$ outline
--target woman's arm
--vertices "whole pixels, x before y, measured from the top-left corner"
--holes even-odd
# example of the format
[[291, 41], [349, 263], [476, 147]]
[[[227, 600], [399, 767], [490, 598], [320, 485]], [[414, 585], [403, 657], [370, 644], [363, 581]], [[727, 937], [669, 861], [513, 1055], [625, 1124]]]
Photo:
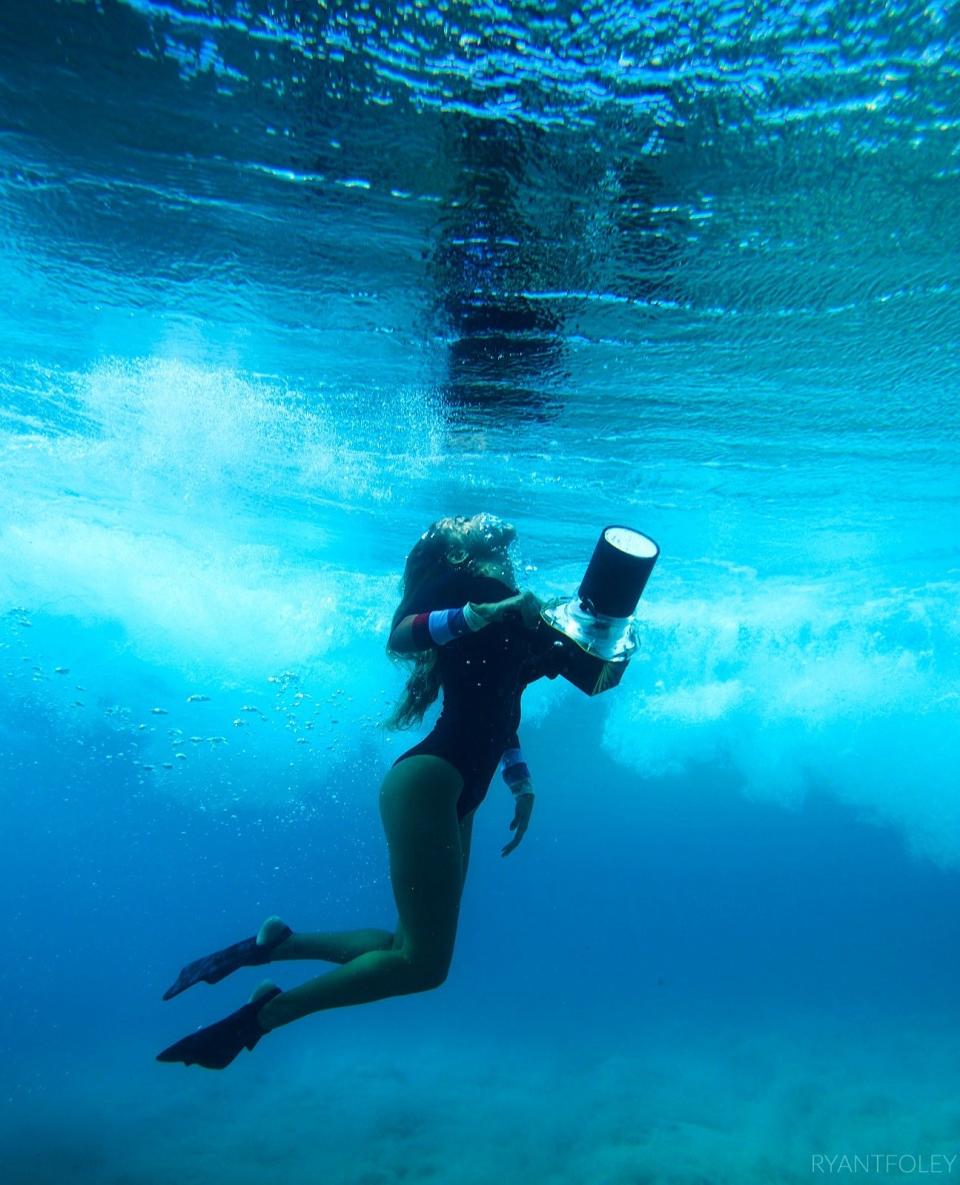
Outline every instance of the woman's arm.
[[501, 765], [503, 778], [511, 790], [514, 798], [514, 817], [509, 829], [515, 832], [513, 839], [502, 848], [501, 855], [506, 857], [519, 845], [529, 825], [535, 798], [529, 771], [520, 749], [518, 736], [515, 732], [508, 742], [508, 747], [504, 752]]
[[479, 603], [469, 602], [459, 609], [443, 609], [405, 617], [398, 623], [390, 637], [389, 647], [396, 653], [410, 653], [444, 645], [467, 633], [473, 633], [511, 614], [519, 614], [528, 628], [535, 626], [540, 614], [540, 603], [533, 593], [526, 591], [498, 602]]
[[533, 792], [530, 771], [521, 750], [518, 736], [515, 732], [509, 739], [501, 760], [501, 771], [503, 779], [514, 795]]

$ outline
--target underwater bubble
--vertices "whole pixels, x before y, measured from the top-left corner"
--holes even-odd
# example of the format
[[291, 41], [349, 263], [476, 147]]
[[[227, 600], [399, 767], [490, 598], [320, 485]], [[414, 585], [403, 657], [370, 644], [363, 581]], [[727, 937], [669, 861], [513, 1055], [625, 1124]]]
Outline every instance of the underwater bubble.
[[280, 685], [282, 689], [291, 683], [299, 683], [299, 677], [295, 672], [286, 671], [278, 675], [273, 675], [266, 677], [269, 683]]

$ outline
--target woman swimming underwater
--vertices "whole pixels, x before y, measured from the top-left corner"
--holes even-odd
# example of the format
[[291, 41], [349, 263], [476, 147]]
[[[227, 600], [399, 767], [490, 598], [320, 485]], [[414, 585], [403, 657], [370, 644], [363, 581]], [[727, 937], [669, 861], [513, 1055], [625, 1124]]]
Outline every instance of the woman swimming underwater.
[[531, 592], [518, 592], [508, 550], [515, 528], [490, 515], [441, 519], [425, 532], [406, 559], [400, 604], [393, 617], [387, 652], [414, 664], [391, 724], [400, 727], [418, 722], [442, 689], [444, 706], [428, 737], [399, 757], [381, 785], [379, 807], [389, 850], [390, 875], [398, 913], [397, 929], [299, 934], [275, 917], [267, 918], [256, 935], [187, 965], [163, 998], [168, 1000], [198, 982], [217, 983], [239, 967], [313, 958], [342, 965], [289, 991], [263, 983], [243, 1007], [222, 1020], [180, 1040], [158, 1055], [158, 1060], [223, 1069], [245, 1048], [252, 1050], [264, 1034], [314, 1012], [432, 989], [444, 982], [451, 962], [468, 859], [474, 811], [483, 799], [499, 763], [514, 797], [513, 837], [502, 850], [504, 857], [518, 846], [529, 824], [535, 796], [517, 738], [522, 690], [535, 679], [559, 674], [561, 657], [538, 625], [541, 604]]

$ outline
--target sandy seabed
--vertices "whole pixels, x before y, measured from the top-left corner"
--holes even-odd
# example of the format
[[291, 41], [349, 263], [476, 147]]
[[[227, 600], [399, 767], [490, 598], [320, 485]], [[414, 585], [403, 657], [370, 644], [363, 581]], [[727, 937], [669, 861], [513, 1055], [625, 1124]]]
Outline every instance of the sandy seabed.
[[670, 1032], [624, 1026], [553, 1032], [539, 1020], [533, 1035], [520, 1014], [511, 1033], [488, 1016], [441, 1030], [426, 1026], [422, 1007], [409, 1020], [398, 1007], [367, 1026], [355, 1010], [324, 1038], [316, 1018], [263, 1044], [222, 1073], [155, 1065], [133, 1042], [48, 1069], [26, 1068], [6, 1105], [0, 1136], [5, 1185], [313, 1185], [408, 1185], [419, 1182], [452, 1185], [789, 1185], [823, 1178], [960, 1180], [960, 1096], [956, 1089], [956, 1031], [913, 1025], [830, 1025], [803, 1016], [751, 1027], [676, 1024]]

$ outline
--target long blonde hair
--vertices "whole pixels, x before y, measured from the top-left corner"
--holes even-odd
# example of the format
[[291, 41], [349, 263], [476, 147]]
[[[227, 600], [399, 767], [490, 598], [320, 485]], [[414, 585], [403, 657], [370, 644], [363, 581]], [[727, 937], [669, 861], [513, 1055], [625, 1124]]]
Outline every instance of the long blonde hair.
[[[491, 516], [478, 516], [472, 520], [462, 516], [443, 518], [432, 524], [420, 538], [408, 554], [401, 583], [401, 599], [391, 621], [391, 638], [396, 625], [411, 613], [426, 583], [446, 572], [469, 570], [473, 562], [490, 549], [481, 537], [472, 537], [465, 528], [467, 523], [486, 518], [498, 533], [503, 525]], [[386, 727], [400, 729], [407, 728], [421, 721], [428, 707], [436, 700], [441, 687], [436, 651], [432, 649], [410, 653], [401, 653], [392, 649], [388, 638], [387, 653], [392, 660], [412, 666], [398, 704], [386, 722]]]

